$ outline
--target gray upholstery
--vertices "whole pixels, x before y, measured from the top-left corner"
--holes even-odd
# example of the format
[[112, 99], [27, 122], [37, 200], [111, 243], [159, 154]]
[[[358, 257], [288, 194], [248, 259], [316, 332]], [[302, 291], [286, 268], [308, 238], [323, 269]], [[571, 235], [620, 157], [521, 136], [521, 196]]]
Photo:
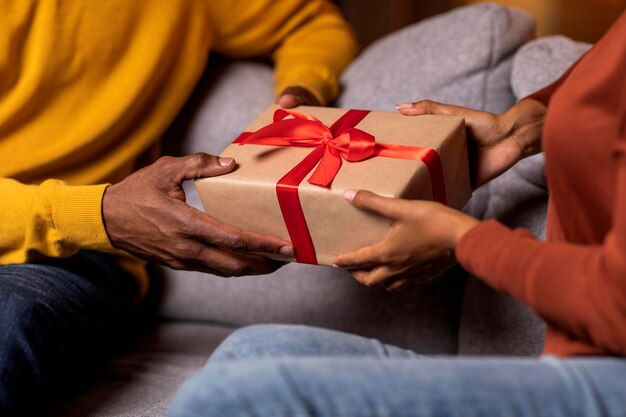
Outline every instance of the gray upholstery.
[[554, 81], [581, 56], [589, 50], [592, 45], [581, 42], [577, 42], [563, 36], [548, 36], [529, 42], [519, 49], [514, 58], [511, 81], [511, 88], [518, 99], [525, 97], [540, 88], [548, 85]]
[[510, 75], [514, 52], [525, 42], [531, 39], [534, 29], [534, 23], [531, 17], [520, 10], [487, 3], [459, 8], [426, 20], [391, 34], [379, 40], [362, 53], [343, 76], [344, 90], [338, 102], [338, 106], [394, 111], [393, 104], [429, 99], [497, 112], [504, 111], [515, 102], [510, 87]]
[[330, 268], [291, 264], [276, 273], [262, 277], [250, 277], [225, 279], [191, 273], [177, 275], [167, 279], [164, 290], [167, 295], [163, 301], [162, 313], [170, 318], [215, 321], [236, 326], [259, 323], [300, 323], [336, 329], [378, 338], [386, 342], [414, 349], [423, 353], [455, 353], [457, 347], [458, 317], [462, 288], [453, 281], [443, 281], [424, 287], [415, 287], [400, 293], [390, 294], [379, 288], [369, 289], [355, 282], [347, 272]]
[[[354, 332], [427, 353], [483, 352], [487, 351], [535, 353], [537, 341], [541, 338], [541, 324], [512, 300], [498, 297], [479, 286], [464, 293], [465, 279], [459, 272], [432, 284], [393, 294], [360, 286], [345, 272], [328, 268], [292, 264], [269, 276], [224, 279], [198, 273], [163, 270], [154, 285], [161, 322], [124, 354], [111, 361], [92, 383], [60, 406], [53, 416], [80, 417], [164, 416], [169, 400], [181, 382], [204, 362], [216, 344], [236, 326], [265, 322], [304, 323]], [[516, 100], [511, 89], [511, 72], [523, 74], [539, 62], [512, 60], [516, 49], [529, 38], [533, 28], [531, 20], [524, 13], [491, 4], [481, 4], [448, 13], [391, 35], [368, 48], [343, 76], [345, 91], [337, 103], [342, 106], [391, 110], [394, 103], [428, 98], [496, 111], [503, 111]], [[217, 58], [212, 64], [188, 104], [166, 136], [170, 152], [183, 153], [198, 151], [218, 153], [272, 100], [270, 68], [259, 62], [225, 63]], [[501, 195], [516, 195], [518, 203], [530, 205], [526, 213], [515, 212], [508, 220], [532, 225], [541, 232], [546, 188], [535, 180], [543, 165], [531, 161], [528, 171], [521, 164], [512, 177], [503, 177], [498, 186], [484, 188], [469, 209], [482, 216], [506, 217], [510, 208], [502, 207]], [[198, 206], [197, 194], [189, 183], [186, 187], [189, 203]], [[501, 320], [484, 320], [485, 313]], [[523, 91], [524, 82], [515, 87], [515, 91]], [[522, 316], [511, 315], [511, 311], [522, 311]]]

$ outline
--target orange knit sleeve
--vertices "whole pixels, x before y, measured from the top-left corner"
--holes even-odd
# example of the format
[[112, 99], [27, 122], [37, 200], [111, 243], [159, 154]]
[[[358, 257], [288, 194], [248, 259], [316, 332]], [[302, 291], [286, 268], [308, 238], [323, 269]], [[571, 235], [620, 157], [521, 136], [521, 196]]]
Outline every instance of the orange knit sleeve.
[[306, 88], [323, 104], [327, 104], [336, 97], [339, 91], [339, 78], [341, 73], [359, 51], [352, 29], [343, 18], [339, 9], [329, 0], [253, 0], [244, 2], [236, 0], [209, 1], [209, 13], [213, 31], [213, 50], [226, 55], [237, 57], [264, 56], [273, 58], [275, 66], [275, 91], [278, 96], [286, 87], [298, 85]]
[[492, 219], [470, 230], [460, 241], [456, 254], [459, 262], [470, 272], [499, 290], [522, 300], [549, 323], [575, 338], [619, 355], [626, 356], [626, 139], [617, 146], [616, 157], [619, 166], [615, 190], [614, 212], [611, 229], [602, 245], [588, 246], [561, 242], [547, 243], [538, 241], [525, 230], [511, 230]]

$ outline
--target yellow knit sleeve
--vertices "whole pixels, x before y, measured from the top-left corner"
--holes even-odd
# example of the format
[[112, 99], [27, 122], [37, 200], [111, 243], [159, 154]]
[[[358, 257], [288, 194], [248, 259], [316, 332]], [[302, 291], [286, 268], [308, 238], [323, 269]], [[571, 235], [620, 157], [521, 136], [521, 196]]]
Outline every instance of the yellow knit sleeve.
[[105, 231], [101, 214], [101, 202], [106, 185], [78, 186], [69, 186], [58, 180], [48, 180], [39, 185], [25, 185], [11, 179], [0, 178], [0, 244], [0, 264], [26, 263], [43, 256], [52, 257], [66, 257], [74, 254], [81, 249], [87, 249], [112, 252], [113, 248]]
[[359, 51], [353, 32], [341, 15], [340, 11], [329, 0], [255, 0], [244, 2], [236, 0], [211, 1], [209, 8], [214, 34], [213, 49], [222, 54], [238, 57], [267, 56], [274, 60], [275, 65], [276, 95], [288, 86], [302, 86], [310, 90], [322, 104], [326, 104], [335, 98], [339, 90], [339, 75]]

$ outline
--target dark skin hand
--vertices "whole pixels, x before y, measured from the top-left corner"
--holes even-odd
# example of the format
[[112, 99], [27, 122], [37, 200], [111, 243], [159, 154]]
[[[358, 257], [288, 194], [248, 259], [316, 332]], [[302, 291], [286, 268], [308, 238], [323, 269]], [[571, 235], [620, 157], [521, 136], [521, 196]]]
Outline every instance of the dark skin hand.
[[281, 107], [286, 108], [292, 108], [301, 105], [315, 106], [319, 106], [322, 104], [319, 101], [310, 91], [303, 87], [299, 86], [291, 86], [284, 89], [277, 100], [277, 102]]
[[274, 237], [243, 231], [219, 222], [210, 216], [186, 204], [182, 185], [184, 181], [226, 174], [234, 169], [237, 163], [231, 158], [219, 158], [203, 153], [199, 153], [179, 158], [163, 157], [151, 165], [134, 173], [119, 183], [107, 187], [103, 198], [102, 207], [104, 223], [111, 242], [116, 247], [147, 261], [165, 265], [175, 269], [200, 271], [223, 276], [236, 276], [271, 273], [283, 264], [259, 255], [249, 254], [245, 252], [256, 252], [292, 256], [293, 250], [290, 243]]
[[[119, 183], [108, 187], [105, 192], [102, 205], [103, 218], [108, 235], [114, 246], [144, 260], [182, 270], [194, 270], [222, 276], [238, 276], [270, 273], [284, 264], [249, 252], [254, 252], [292, 256], [293, 249], [290, 243], [274, 237], [243, 231], [217, 221], [210, 216], [187, 205], [182, 185], [184, 181], [226, 174], [235, 168], [236, 162], [229, 158], [218, 158], [201, 152], [181, 158], [163, 157], [153, 164], [134, 173]], [[285, 89], [276, 101], [285, 109], [302, 105], [319, 106], [319, 101], [308, 89], [298, 86], [290, 86]]]

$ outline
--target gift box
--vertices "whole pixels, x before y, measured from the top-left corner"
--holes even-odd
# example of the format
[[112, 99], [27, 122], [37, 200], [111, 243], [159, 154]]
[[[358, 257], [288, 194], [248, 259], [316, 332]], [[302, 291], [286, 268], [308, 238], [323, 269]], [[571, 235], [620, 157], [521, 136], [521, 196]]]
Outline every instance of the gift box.
[[354, 208], [343, 196], [344, 191], [350, 189], [366, 189], [385, 196], [413, 199], [435, 200], [460, 209], [471, 196], [464, 120], [460, 117], [427, 115], [411, 117], [397, 113], [302, 106], [293, 111], [271, 106], [242, 133], [220, 156], [234, 157], [238, 165], [236, 170], [229, 174], [195, 181], [205, 211], [217, 220], [244, 230], [273, 235], [292, 242], [295, 248], [295, 258], [274, 257], [278, 259], [330, 266], [335, 255], [355, 250], [382, 240], [390, 228], [389, 220], [379, 215]]

